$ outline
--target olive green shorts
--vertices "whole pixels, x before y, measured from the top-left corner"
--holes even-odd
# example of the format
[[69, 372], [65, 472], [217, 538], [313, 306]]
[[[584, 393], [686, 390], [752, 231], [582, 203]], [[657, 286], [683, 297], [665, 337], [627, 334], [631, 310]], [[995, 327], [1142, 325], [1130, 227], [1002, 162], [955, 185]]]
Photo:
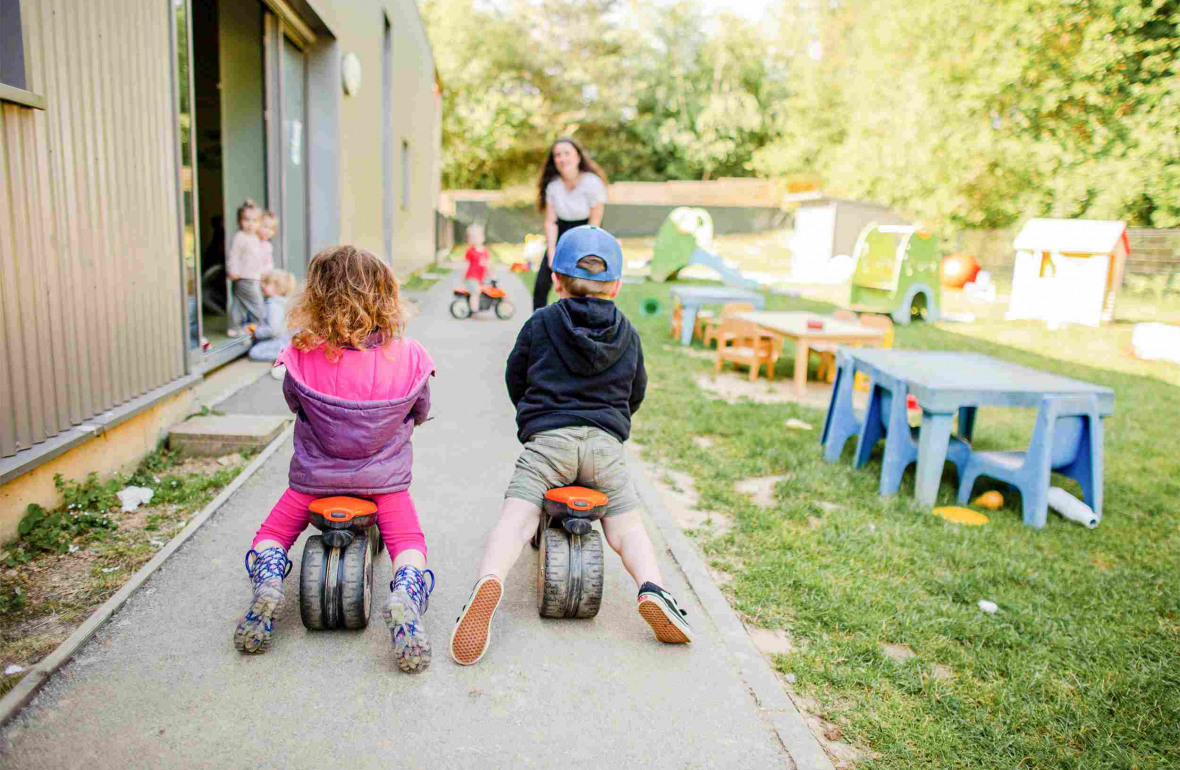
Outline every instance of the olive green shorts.
[[626, 463], [624, 444], [613, 435], [599, 428], [578, 426], [539, 432], [529, 438], [516, 462], [515, 471], [504, 497], [520, 499], [543, 507], [545, 493], [551, 489], [575, 484], [597, 490], [607, 495], [609, 499], [603, 516], [608, 517], [639, 509], [639, 498], [634, 489]]

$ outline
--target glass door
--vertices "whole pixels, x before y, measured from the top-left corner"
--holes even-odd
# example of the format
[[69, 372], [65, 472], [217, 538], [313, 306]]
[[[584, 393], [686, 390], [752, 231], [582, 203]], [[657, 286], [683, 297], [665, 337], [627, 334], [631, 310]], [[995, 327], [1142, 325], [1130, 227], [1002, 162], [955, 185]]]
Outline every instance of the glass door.
[[306, 158], [306, 89], [306, 54], [285, 35], [282, 37], [280, 74], [281, 122], [281, 184], [282, 188], [280, 225], [283, 266], [301, 279], [304, 275], [308, 260], [307, 214], [308, 200]]

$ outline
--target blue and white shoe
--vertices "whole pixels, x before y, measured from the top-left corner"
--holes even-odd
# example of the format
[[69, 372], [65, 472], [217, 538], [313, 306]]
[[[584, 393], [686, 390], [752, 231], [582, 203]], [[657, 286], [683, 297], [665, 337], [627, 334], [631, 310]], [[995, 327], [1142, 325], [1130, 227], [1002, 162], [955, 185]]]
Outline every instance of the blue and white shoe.
[[250, 607], [234, 631], [234, 645], [240, 652], [253, 654], [262, 653], [269, 648], [274, 627], [274, 616], [284, 600], [282, 582], [292, 569], [292, 562], [287, 558], [286, 551], [280, 547], [272, 547], [259, 552], [251, 549], [244, 558], [247, 572], [253, 582], [253, 595]]
[[[390, 585], [391, 593], [383, 613], [386, 624], [390, 631], [395, 658], [401, 671], [418, 672], [425, 670], [430, 664], [432, 651], [422, 618], [427, 609], [430, 595], [434, 589], [435, 577], [431, 569], [420, 570], [412, 566], [406, 565], [397, 569], [394, 579]], [[430, 576], [429, 588], [426, 582], [426, 575]]]

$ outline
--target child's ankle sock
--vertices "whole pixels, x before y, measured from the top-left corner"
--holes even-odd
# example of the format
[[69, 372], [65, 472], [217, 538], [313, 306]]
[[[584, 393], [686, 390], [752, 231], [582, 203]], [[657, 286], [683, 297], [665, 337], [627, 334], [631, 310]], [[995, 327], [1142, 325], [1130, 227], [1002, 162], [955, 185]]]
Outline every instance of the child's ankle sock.
[[[422, 618], [428, 607], [429, 597], [434, 587], [434, 573], [429, 570], [420, 570], [413, 566], [405, 565], [398, 568], [390, 585], [390, 596], [384, 611], [384, 619], [390, 631], [396, 660], [400, 669], [407, 672], [421, 671], [428, 667], [432, 656], [431, 644], [425, 630]], [[427, 573], [430, 577], [429, 587], [426, 580]]]
[[286, 551], [280, 547], [272, 547], [259, 552], [252, 549], [246, 555], [246, 570], [253, 583], [253, 594], [250, 606], [235, 630], [234, 637], [235, 648], [246, 653], [263, 653], [269, 648], [274, 626], [274, 615], [284, 600], [282, 582], [291, 569], [291, 561], [287, 558]]

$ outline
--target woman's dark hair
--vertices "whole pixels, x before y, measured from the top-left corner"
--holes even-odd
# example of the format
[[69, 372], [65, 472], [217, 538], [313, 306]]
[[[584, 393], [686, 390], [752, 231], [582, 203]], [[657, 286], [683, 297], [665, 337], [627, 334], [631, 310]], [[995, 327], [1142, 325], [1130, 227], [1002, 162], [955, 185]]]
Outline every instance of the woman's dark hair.
[[543, 214], [547, 208], [546, 193], [546, 188], [552, 180], [559, 177], [554, 161], [554, 150], [558, 144], [567, 143], [574, 147], [579, 157], [579, 171], [592, 173], [601, 178], [604, 184], [609, 183], [606, 174], [594, 160], [590, 159], [580, 144], [571, 137], [560, 137], [553, 142], [548, 151], [538, 184], [537, 210]]

